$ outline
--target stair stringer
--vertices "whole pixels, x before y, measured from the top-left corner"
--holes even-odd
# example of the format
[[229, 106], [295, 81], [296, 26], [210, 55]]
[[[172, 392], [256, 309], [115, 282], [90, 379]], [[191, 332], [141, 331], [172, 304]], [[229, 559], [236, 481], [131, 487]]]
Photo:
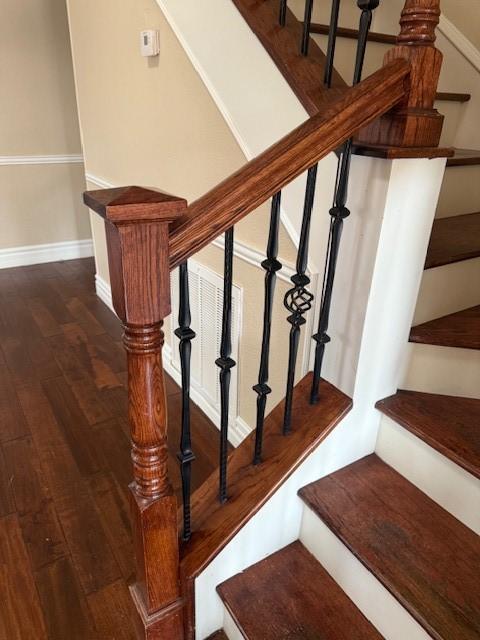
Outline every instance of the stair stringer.
[[[252, 159], [290, 132], [308, 118], [308, 114], [262, 45], [232, 2], [221, 0], [181, 0], [156, 0], [169, 24], [206, 87], [248, 161]], [[315, 238], [315, 251], [310, 251], [309, 268], [310, 273], [319, 273], [323, 267], [323, 253], [318, 250], [318, 238], [326, 243], [328, 231], [329, 209], [332, 203], [337, 163], [336, 155], [332, 153], [321, 161], [318, 174], [314, 214], [312, 218], [311, 239]], [[305, 188], [305, 176], [301, 176], [284, 189], [282, 195], [282, 222], [294, 245], [298, 247], [302, 217]]]
[[224, 624], [224, 606], [216, 591], [216, 587], [226, 580], [284, 547], [299, 538], [303, 509], [303, 503], [297, 495], [299, 489], [309, 483], [327, 475], [371, 453], [374, 449], [377, 431], [376, 425], [361, 418], [358, 411], [352, 410], [335, 428], [332, 432], [235, 536], [195, 580], [195, 598], [196, 640], [203, 640]]

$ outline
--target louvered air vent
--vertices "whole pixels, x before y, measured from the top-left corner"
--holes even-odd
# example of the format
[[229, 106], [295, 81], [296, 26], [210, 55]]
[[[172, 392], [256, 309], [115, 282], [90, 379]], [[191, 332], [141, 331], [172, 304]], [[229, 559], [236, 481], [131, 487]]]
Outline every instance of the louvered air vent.
[[[193, 260], [189, 260], [189, 279], [192, 320], [191, 327], [197, 334], [192, 343], [192, 397], [215, 423], [219, 427], [220, 405], [219, 370], [214, 361], [219, 357], [221, 334], [223, 296], [223, 277]], [[239, 337], [241, 330], [242, 298], [242, 289], [234, 285], [232, 295], [232, 356], [238, 363]], [[172, 274], [172, 365], [179, 373], [180, 365], [178, 346], [178, 339], [173, 335], [173, 331], [178, 324], [178, 270]], [[232, 371], [230, 411], [230, 423], [233, 425], [237, 416], [238, 378], [238, 365]]]

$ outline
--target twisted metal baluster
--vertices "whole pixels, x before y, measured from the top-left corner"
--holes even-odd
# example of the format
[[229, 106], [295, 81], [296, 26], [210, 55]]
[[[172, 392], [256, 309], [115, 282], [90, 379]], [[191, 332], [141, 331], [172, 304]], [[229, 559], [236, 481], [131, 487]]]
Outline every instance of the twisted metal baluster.
[[311, 216], [313, 207], [317, 170], [317, 164], [308, 170], [302, 225], [296, 265], [296, 272], [291, 279], [294, 287], [287, 292], [284, 299], [284, 305], [291, 314], [287, 319], [291, 326], [289, 342], [289, 356], [283, 430], [285, 435], [291, 432], [291, 422], [295, 373], [300, 333], [300, 328], [306, 321], [303, 315], [311, 309], [314, 296], [305, 288], [310, 282], [309, 277], [305, 274], [308, 260], [308, 252]]
[[263, 436], [263, 430], [267, 397], [272, 392], [268, 384], [269, 372], [269, 360], [271, 325], [276, 277], [276, 272], [280, 270], [283, 265], [277, 260], [278, 250], [278, 241], [280, 214], [281, 192], [278, 192], [273, 198], [272, 203], [269, 236], [267, 246], [267, 259], [262, 262], [262, 266], [265, 271], [265, 287], [263, 329], [261, 356], [258, 379], [258, 383], [252, 389], [258, 394], [257, 401], [257, 410], [255, 444], [253, 464], [259, 464], [261, 459]]
[[219, 499], [222, 504], [227, 501], [227, 467], [228, 445], [229, 399], [231, 372], [236, 363], [231, 357], [232, 348], [231, 335], [232, 313], [232, 287], [234, 236], [234, 230], [232, 226], [225, 234], [224, 271], [224, 283], [222, 329], [220, 356], [215, 362], [220, 369], [219, 378], [220, 382], [221, 404], [220, 447], [219, 486]]
[[301, 47], [301, 51], [302, 55], [307, 56], [309, 47], [310, 37], [310, 31], [312, 16], [313, 0], [305, 0], [305, 6], [303, 27]]
[[279, 23], [282, 27], [286, 25], [286, 21], [287, 1], [288, 0], [280, 0], [279, 22]]
[[[352, 138], [346, 142], [341, 154], [338, 167], [334, 201], [334, 205], [330, 210], [331, 220], [330, 233], [327, 254], [327, 264], [324, 279], [320, 313], [317, 333], [311, 336], [316, 343], [315, 350], [315, 360], [310, 402], [315, 405], [319, 400], [319, 387], [325, 348], [331, 338], [327, 335], [336, 269], [344, 219], [351, 215], [346, 205], [348, 194], [348, 186], [352, 152]], [[356, 57], [353, 84], [358, 84], [361, 79], [369, 30], [371, 25], [372, 17], [372, 12], [379, 4], [379, 0], [357, 0], [357, 4], [362, 10], [359, 29], [359, 37]]]
[[181, 430], [179, 458], [182, 483], [183, 511], [183, 540], [188, 541], [191, 536], [191, 510], [190, 506], [191, 488], [191, 464], [195, 459], [191, 444], [190, 419], [190, 375], [191, 353], [191, 342], [196, 336], [195, 332], [190, 328], [191, 318], [187, 261], [179, 266], [179, 313], [178, 318], [179, 326], [174, 333], [179, 339], [179, 349], [181, 365], [182, 387], [182, 417]]
[[337, 36], [338, 25], [340, 5], [340, 0], [332, 0], [332, 5], [328, 40], [327, 53], [325, 66], [324, 81], [325, 86], [329, 88], [331, 87], [332, 78], [334, 66], [334, 60]]

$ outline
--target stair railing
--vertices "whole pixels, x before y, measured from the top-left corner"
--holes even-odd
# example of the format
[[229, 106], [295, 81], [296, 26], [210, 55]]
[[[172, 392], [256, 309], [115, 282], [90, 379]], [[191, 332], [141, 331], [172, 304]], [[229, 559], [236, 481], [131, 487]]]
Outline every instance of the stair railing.
[[[134, 187], [85, 192], [84, 202], [104, 218], [114, 307], [125, 328], [124, 341], [128, 362], [128, 390], [134, 481], [130, 487], [137, 572], [131, 591], [135, 604], [139, 637], [178, 640], [192, 635], [184, 629], [184, 610], [193, 594], [180, 591], [179, 538], [186, 544], [195, 531], [190, 508], [190, 475], [194, 459], [190, 431], [189, 402], [191, 344], [196, 334], [191, 326], [187, 260], [225, 232], [224, 290], [221, 346], [218, 360], [221, 394], [221, 416], [218, 501], [228, 501], [228, 458], [227, 454], [230, 374], [236, 363], [231, 356], [231, 322], [233, 270], [234, 225], [272, 197], [270, 226], [266, 253], [263, 328], [258, 383], [253, 387], [257, 395], [256, 439], [252, 452], [252, 464], [262, 464], [262, 441], [267, 397], [271, 390], [268, 384], [270, 337], [276, 272], [282, 267], [278, 259], [278, 239], [282, 188], [307, 171], [304, 209], [295, 275], [283, 302], [290, 312], [290, 343], [283, 431], [287, 436], [292, 428], [293, 388], [300, 327], [313, 302], [306, 269], [318, 161], [341, 147], [334, 202], [319, 325], [316, 335], [316, 357], [311, 402], [317, 402], [321, 363], [328, 337], [326, 333], [341, 229], [348, 212], [346, 205], [352, 136], [361, 129], [365, 136], [391, 120], [396, 123], [400, 116], [409, 123], [410, 115], [418, 124], [421, 115], [430, 118], [429, 101], [420, 115], [417, 106], [410, 114], [411, 94], [421, 98], [423, 91], [412, 86], [412, 77], [418, 81], [419, 71], [411, 66], [411, 61], [424, 61], [424, 74], [428, 71], [427, 62], [438, 59], [433, 53], [415, 53], [416, 48], [433, 49], [426, 32], [434, 27], [432, 8], [436, 0], [408, 0], [401, 20], [405, 43], [393, 50], [382, 69], [360, 82], [369, 19], [363, 21], [365, 31], [357, 55], [353, 87], [205, 195], [188, 206], [185, 200], [149, 189]], [[180, 299], [177, 334], [182, 372], [182, 426], [179, 459], [181, 468], [183, 504], [180, 519], [168, 473], [167, 408], [162, 357], [164, 319], [170, 314], [170, 271], [179, 266]], [[410, 33], [412, 24], [423, 33], [420, 46]], [[428, 15], [428, 20], [420, 22], [417, 15]], [[423, 142], [426, 138], [423, 131], [418, 135]], [[398, 138], [398, 126], [391, 135]], [[426, 3], [425, 14], [418, 10]]]

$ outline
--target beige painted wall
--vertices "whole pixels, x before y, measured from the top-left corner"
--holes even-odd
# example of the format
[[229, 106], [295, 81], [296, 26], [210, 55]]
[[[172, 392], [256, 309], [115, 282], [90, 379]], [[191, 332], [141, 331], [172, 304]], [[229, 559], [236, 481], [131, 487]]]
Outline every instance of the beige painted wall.
[[[194, 200], [245, 163], [246, 159], [219, 111], [163, 16], [155, 0], [122, 0], [121, 10], [116, 0], [68, 0], [68, 7], [80, 118], [87, 174], [116, 185], [127, 184], [149, 185]], [[234, 282], [244, 289], [244, 317], [239, 360], [239, 415], [253, 426], [256, 397], [251, 388], [257, 381], [261, 334], [261, 300], [263, 296], [264, 271], [235, 258]], [[273, 395], [268, 399], [271, 407], [284, 396], [288, 332], [282, 300], [288, 285], [278, 282], [273, 349], [280, 365], [272, 369]], [[267, 239], [269, 208], [268, 203], [237, 226], [235, 238], [264, 253]], [[150, 60], [141, 57], [139, 51], [139, 32], [146, 28], [159, 28], [161, 36], [161, 53], [158, 59]], [[108, 270], [103, 224], [97, 216], [91, 216], [98, 274], [108, 281]], [[196, 259], [218, 273], [223, 271], [223, 252], [212, 246], [197, 254]], [[280, 254], [285, 263], [292, 264], [295, 259], [294, 247], [282, 229]], [[169, 339], [169, 320], [165, 332]], [[109, 41], [104, 37], [108, 29]]]
[[452, 21], [455, 26], [474, 44], [476, 48], [480, 50], [480, 4], [479, 0], [441, 0], [442, 10], [448, 19]]
[[80, 194], [84, 186], [82, 164], [37, 164], [30, 159], [30, 164], [19, 164], [19, 156], [55, 156], [78, 155], [81, 150], [65, 2], [61, 0], [0, 0], [0, 72], [2, 97], [0, 116], [0, 188], [2, 192], [0, 215], [2, 226], [0, 249], [90, 238], [88, 217], [81, 205]]

